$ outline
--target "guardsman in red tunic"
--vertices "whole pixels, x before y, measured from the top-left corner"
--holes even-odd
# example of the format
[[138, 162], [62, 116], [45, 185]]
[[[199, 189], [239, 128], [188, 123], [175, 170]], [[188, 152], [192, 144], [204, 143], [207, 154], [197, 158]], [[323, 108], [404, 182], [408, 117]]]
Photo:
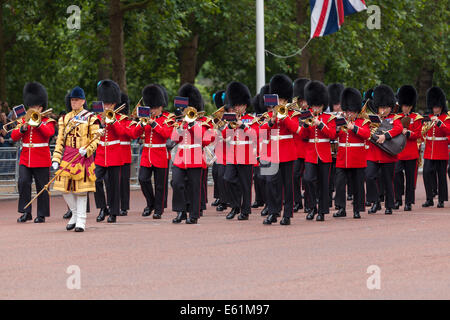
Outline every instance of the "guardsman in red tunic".
[[[320, 81], [310, 81], [305, 88], [305, 98], [314, 116], [313, 122], [311, 126], [304, 123], [300, 130], [300, 137], [304, 139], [308, 139], [305, 161], [305, 165], [304, 182], [309, 191], [311, 197], [308, 197], [308, 202], [307, 206], [309, 209], [306, 219], [310, 220], [314, 219], [315, 214], [318, 214], [316, 220], [319, 221], [324, 221], [324, 214], [329, 213], [329, 176], [332, 160], [330, 140], [336, 139], [336, 125], [334, 116], [322, 111], [328, 104], [328, 91], [326, 86]], [[316, 199], [319, 199], [319, 204], [317, 208]]]
[[[143, 100], [145, 106], [150, 107], [151, 112], [151, 116], [147, 124], [142, 123], [135, 127], [134, 136], [140, 136], [145, 133], [144, 147], [143, 147], [139, 172], [139, 181], [143, 193], [146, 199], [147, 205], [143, 212], [142, 216], [150, 216], [154, 209], [153, 219], [160, 219], [164, 211], [164, 204], [167, 192], [166, 183], [168, 172], [170, 156], [166, 146], [167, 141], [171, 136], [173, 129], [168, 123], [169, 114], [163, 110], [167, 105], [163, 92], [160, 87], [154, 84], [150, 84], [145, 87], [142, 92]], [[154, 191], [151, 179], [152, 173], [155, 181], [155, 188]]]
[[[208, 169], [211, 164], [205, 161], [202, 168], [202, 179], [201, 198], [200, 217], [203, 216], [203, 213], [206, 209], [206, 205], [208, 201], [207, 194], [207, 189]], [[203, 116], [197, 118], [197, 121], [202, 122], [205, 127], [206, 125], [207, 131], [207, 136], [215, 135], [213, 123], [211, 118], [207, 117], [203, 115]], [[206, 160], [207, 155], [214, 155], [210, 148], [213, 146], [205, 146], [203, 149], [203, 154]]]
[[[197, 119], [190, 119], [186, 114], [180, 127], [173, 131], [171, 139], [179, 145], [173, 161], [172, 174], [173, 200], [172, 205], [172, 210], [177, 212], [177, 217], [173, 219], [173, 223], [180, 223], [183, 219], [188, 224], [196, 224], [200, 214], [201, 204], [202, 170], [206, 164], [203, 155], [203, 148], [211, 143], [213, 138], [206, 138], [206, 132], [210, 128], [205, 122], [197, 121]], [[191, 84], [186, 83], [180, 88], [178, 94], [179, 96], [188, 98], [188, 104], [198, 112], [204, 110], [204, 101], [198, 89]], [[186, 211], [189, 211], [189, 217], [187, 217]]]
[[[297, 152], [297, 159], [294, 163], [294, 212], [298, 212], [299, 210], [303, 208], [301, 189], [302, 191], [302, 178], [304, 173], [305, 165], [306, 148], [308, 142], [300, 137], [298, 134], [294, 134], [294, 139]], [[297, 100], [297, 106], [303, 110], [307, 110], [308, 106], [306, 101], [304, 97], [304, 89], [306, 85], [310, 80], [305, 78], [299, 78], [294, 81], [293, 95]], [[308, 194], [307, 190], [305, 190], [305, 196], [309, 195]]]
[[[378, 177], [381, 177], [385, 190], [385, 214], [391, 214], [394, 207], [394, 180], [395, 164], [398, 160], [397, 156], [391, 156], [369, 140], [369, 148], [367, 157], [366, 182], [368, 202], [374, 203], [368, 213], [370, 214], [375, 213], [379, 210], [381, 210], [381, 206], [379, 198], [380, 193], [376, 183]], [[386, 132], [382, 135], [377, 135], [377, 143], [381, 144], [401, 134], [403, 130], [403, 126], [398, 116], [392, 113], [396, 103], [394, 93], [390, 87], [382, 84], [376, 87], [373, 94], [373, 106], [377, 111], [378, 115], [382, 121], [387, 121], [392, 125], [392, 129]], [[381, 169], [381, 176], [377, 175]]]
[[234, 111], [239, 116], [235, 128], [228, 124], [221, 134], [227, 143], [227, 161], [224, 178], [228, 183], [230, 187], [229, 191], [232, 210], [225, 218], [232, 219], [239, 213], [238, 220], [248, 220], [249, 214], [251, 214], [252, 183], [253, 169], [257, 162], [256, 158], [257, 134], [259, 125], [253, 121], [255, 117], [246, 113], [246, 109], [251, 106], [251, 95], [248, 87], [241, 83], [234, 81], [229, 84], [226, 91], [227, 103]]
[[[32, 126], [26, 123], [25, 116], [19, 120], [17, 128], [12, 131], [11, 136], [12, 140], [17, 141], [22, 140], [22, 150], [20, 155], [18, 187], [19, 193], [18, 212], [23, 214], [18, 218], [17, 222], [25, 222], [32, 219], [32, 209], [31, 204], [27, 209], [23, 209], [31, 199], [31, 187], [33, 176], [38, 193], [49, 181], [51, 158], [49, 147], [49, 140], [55, 133], [55, 120], [43, 116], [38, 126]], [[25, 84], [23, 92], [24, 106], [37, 112], [41, 112], [48, 106], [48, 96], [45, 88], [42, 84], [35, 82]], [[49, 200], [49, 194], [44, 192], [38, 197], [37, 208], [37, 216], [34, 222], [39, 223], [45, 222], [45, 217], [50, 217]]]
[[367, 163], [365, 155], [365, 142], [370, 136], [370, 121], [359, 116], [361, 111], [362, 101], [360, 92], [354, 88], [347, 88], [343, 90], [341, 97], [341, 106], [347, 121], [347, 128], [338, 127], [338, 147], [336, 163], [336, 185], [335, 204], [339, 209], [332, 217], [346, 217], [346, 186], [353, 185], [352, 190], [354, 194], [353, 201], [353, 216], [356, 220], [360, 218], [360, 212], [365, 211], [364, 204], [364, 176]]
[[[124, 133], [124, 128], [116, 118], [108, 120], [103, 118], [103, 115], [98, 115], [98, 118], [101, 122], [101, 127], [105, 129], [104, 134], [99, 141], [96, 152], [95, 161], [96, 168], [95, 173], [97, 178], [96, 183], [95, 199], [96, 205], [100, 212], [97, 218], [97, 222], [102, 222], [109, 213], [108, 223], [116, 223], [116, 218], [120, 212], [120, 169], [123, 164], [122, 149], [120, 138]], [[103, 101], [105, 110], [113, 110], [121, 100], [119, 85], [111, 80], [102, 80], [97, 87], [98, 100]], [[105, 182], [106, 190], [108, 201], [106, 202], [103, 186], [103, 182]], [[111, 206], [108, 210], [107, 203]]]
[[[294, 194], [293, 183], [293, 168], [294, 162], [297, 158], [297, 154], [293, 135], [299, 130], [299, 124], [296, 119], [292, 119], [289, 115], [283, 116], [271, 109], [268, 114], [270, 120], [260, 128], [260, 133], [259, 138], [268, 142], [260, 151], [262, 160], [270, 163], [270, 167], [261, 169], [261, 174], [266, 176], [267, 197], [268, 209], [268, 216], [263, 222], [263, 224], [271, 224], [277, 222], [277, 217], [281, 212], [284, 199], [284, 211], [282, 220], [280, 222], [281, 225], [289, 225], [291, 217], [293, 216]], [[290, 78], [283, 74], [279, 74], [272, 77], [270, 84], [270, 93], [279, 95], [279, 105], [285, 105], [292, 101], [293, 91], [293, 84]]]
[[433, 198], [433, 181], [437, 180], [438, 202], [437, 208], [444, 208], [444, 201], [448, 201], [448, 188], [446, 174], [447, 163], [449, 159], [448, 146], [448, 138], [450, 135], [450, 117], [447, 113], [446, 97], [442, 89], [438, 87], [431, 87], [427, 93], [427, 106], [431, 121], [423, 124], [423, 136], [425, 140], [424, 162], [423, 171], [423, 177], [426, 193], [427, 201], [421, 206], [429, 207], [434, 205]]
[[[404, 211], [411, 211], [412, 206], [415, 202], [415, 192], [419, 159], [420, 155], [419, 154], [418, 139], [421, 139], [422, 125], [422, 121], [423, 117], [414, 111], [417, 99], [417, 93], [415, 88], [410, 85], [405, 85], [400, 88], [398, 92], [398, 102], [402, 112], [397, 115], [402, 119], [408, 117], [410, 121], [409, 127], [403, 129], [403, 133], [407, 138], [407, 142], [405, 148], [398, 156], [398, 161], [395, 168], [395, 176], [394, 185], [396, 200], [394, 205], [394, 209], [398, 209], [402, 204], [402, 195], [405, 194], [405, 204]], [[405, 189], [403, 176], [406, 178], [406, 189]]]

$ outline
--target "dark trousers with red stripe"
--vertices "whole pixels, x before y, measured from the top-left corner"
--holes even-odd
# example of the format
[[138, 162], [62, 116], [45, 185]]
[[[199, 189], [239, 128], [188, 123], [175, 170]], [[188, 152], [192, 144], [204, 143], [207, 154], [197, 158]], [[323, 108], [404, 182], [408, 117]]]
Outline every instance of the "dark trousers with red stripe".
[[173, 165], [172, 170], [172, 186], [173, 190], [172, 207], [173, 211], [179, 212], [180, 211], [186, 211], [187, 207], [189, 207], [189, 216], [192, 218], [199, 218], [201, 202], [202, 174], [202, 168], [194, 168], [182, 169]]
[[220, 199], [219, 193], [218, 180], [218, 164], [216, 163], [215, 162], [212, 166], [212, 171], [213, 185], [214, 183], [213, 190], [213, 197], [216, 199]]
[[239, 208], [241, 213], [246, 214], [251, 214], [252, 186], [253, 165], [233, 164], [227, 164], [225, 171], [224, 179], [229, 185], [230, 203], [233, 208]]
[[231, 202], [229, 194], [230, 188], [229, 184], [228, 183], [224, 178], [226, 169], [226, 165], [221, 164], [217, 164], [217, 182], [218, 200], [219, 198], [221, 204], [228, 204]]
[[333, 157], [332, 159], [332, 163], [330, 165], [329, 187], [329, 198], [330, 208], [332, 205], [333, 193], [335, 190], [335, 184], [336, 166], [336, 158]]
[[265, 183], [265, 179], [261, 175], [261, 170], [259, 166], [255, 167], [254, 168], [254, 173], [253, 178], [255, 193], [255, 201], [259, 203], [260, 204], [266, 204]]
[[[95, 186], [96, 184], [96, 190], [94, 194], [95, 201], [97, 209], [102, 209], [107, 208], [107, 203], [109, 206], [110, 214], [114, 216], [118, 216], [120, 209], [120, 166], [116, 166], [104, 167], [96, 165], [95, 171], [96, 179]], [[103, 184], [104, 182], [105, 184], [108, 202], [106, 200]]]
[[202, 177], [201, 196], [201, 210], [206, 210], [206, 204], [208, 203], [207, 192], [207, 186], [208, 172], [208, 168], [204, 169], [202, 169]]
[[294, 192], [293, 187], [293, 169], [294, 161], [290, 161], [288, 162], [284, 162], [277, 164], [272, 164], [272, 168], [278, 167], [275, 174], [265, 176], [266, 180], [266, 190], [268, 210], [268, 214], [277, 214], [281, 212], [284, 199], [284, 210], [283, 217], [292, 217], [293, 215]]
[[[19, 193], [18, 210], [19, 213], [32, 213], [32, 205], [28, 206], [25, 210], [24, 208], [28, 203], [31, 199], [32, 191], [32, 181], [34, 177], [37, 193], [39, 193], [45, 185], [49, 182], [50, 170], [48, 167], [32, 168], [21, 165], [19, 167], [18, 189]], [[50, 201], [48, 192], [44, 191], [37, 199], [37, 217], [50, 217], [50, 212], [49, 205]]]
[[[147, 167], [141, 166], [139, 170], [139, 182], [143, 193], [147, 203], [147, 207], [155, 210], [155, 214], [159, 214], [162, 215], [164, 211], [165, 196], [167, 192], [166, 185], [165, 181], [166, 181], [168, 173], [168, 168]], [[153, 173], [155, 187], [153, 191], [153, 187], [151, 179], [152, 175]]]
[[425, 188], [427, 200], [433, 200], [433, 194], [434, 196], [433, 187], [437, 177], [437, 185], [438, 201], [448, 201], [448, 188], [447, 181], [446, 172], [448, 161], [446, 160], [435, 160], [425, 159], [423, 169], [423, 177]]
[[130, 196], [130, 178], [131, 164], [125, 164], [121, 166], [120, 173], [120, 204], [121, 210], [129, 210]]
[[395, 162], [391, 163], [380, 163], [371, 161], [367, 161], [366, 176], [367, 196], [367, 200], [373, 203], [379, 201], [379, 190], [376, 186], [377, 182], [377, 178], [381, 179], [384, 187], [385, 193], [385, 208], [393, 209], [394, 205], [394, 200], [395, 196], [394, 191], [394, 184]]
[[336, 192], [335, 195], [335, 205], [340, 208], [346, 209], [346, 186], [348, 187], [352, 186], [353, 194], [354, 198], [353, 203], [353, 212], [364, 212], [364, 207], [365, 197], [364, 186], [365, 168], [336, 168], [335, 181]]
[[302, 190], [302, 179], [304, 172], [305, 166], [305, 162], [303, 158], [298, 158], [294, 163], [294, 203], [301, 203], [302, 201], [301, 188]]
[[395, 200], [401, 202], [402, 202], [402, 195], [405, 195], [405, 204], [410, 204], [410, 205], [415, 203], [415, 194], [417, 171], [417, 158], [412, 160], [400, 160], [396, 163], [395, 170], [394, 189], [395, 187]]
[[325, 163], [318, 159], [318, 164], [306, 162], [305, 165], [305, 171], [303, 179], [305, 187], [308, 191], [307, 202], [307, 207], [311, 209], [316, 207], [316, 199], [319, 199], [318, 213], [325, 214], [329, 213], [329, 183], [330, 169], [331, 163]]

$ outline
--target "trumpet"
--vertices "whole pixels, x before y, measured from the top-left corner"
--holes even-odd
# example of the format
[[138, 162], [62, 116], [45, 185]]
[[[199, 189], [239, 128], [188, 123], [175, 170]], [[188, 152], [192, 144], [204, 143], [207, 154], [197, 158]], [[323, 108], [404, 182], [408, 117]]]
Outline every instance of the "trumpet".
[[111, 109], [105, 110], [102, 114], [102, 119], [104, 119], [106, 124], [108, 124], [113, 123], [116, 119], [116, 114], [118, 113], [125, 108], [126, 105], [124, 104], [115, 110], [109, 110]]

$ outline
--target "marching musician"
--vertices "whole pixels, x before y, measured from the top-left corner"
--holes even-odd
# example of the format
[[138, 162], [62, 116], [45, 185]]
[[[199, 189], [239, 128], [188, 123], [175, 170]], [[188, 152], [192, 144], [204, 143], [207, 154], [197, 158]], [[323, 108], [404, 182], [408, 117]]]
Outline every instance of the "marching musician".
[[[93, 138], [99, 129], [99, 121], [95, 115], [85, 109], [86, 103], [85, 94], [83, 89], [79, 87], [75, 87], [69, 94], [71, 111], [61, 117], [58, 121], [58, 135], [52, 161], [52, 165], [55, 170], [60, 169], [55, 173], [60, 175], [56, 180], [53, 188], [63, 192], [63, 197], [72, 214], [66, 228], [69, 231], [75, 229], [75, 232], [81, 232], [85, 231], [88, 194], [89, 191], [95, 191], [95, 182], [96, 178], [95, 174], [94, 153], [97, 147], [98, 140], [94, 140], [89, 146], [85, 147]], [[79, 154], [78, 158], [69, 165], [70, 161]]]
[[332, 217], [346, 217], [346, 185], [352, 185], [354, 194], [353, 201], [353, 218], [360, 219], [360, 212], [365, 211], [364, 204], [364, 182], [365, 168], [367, 165], [365, 154], [365, 142], [370, 136], [370, 121], [361, 116], [360, 117], [362, 101], [360, 92], [354, 88], [347, 88], [343, 90], [341, 97], [341, 106], [347, 121], [346, 128], [338, 127], [338, 147], [336, 163], [336, 185], [335, 204], [339, 209]]
[[[290, 225], [290, 220], [293, 215], [294, 194], [293, 185], [293, 165], [297, 157], [296, 149], [293, 135], [299, 131], [299, 124], [297, 120], [292, 118], [288, 115], [283, 116], [273, 109], [268, 112], [269, 121], [262, 125], [260, 132], [267, 132], [268, 142], [265, 150], [261, 150], [261, 159], [270, 163], [270, 168], [265, 168], [264, 171], [268, 171], [266, 175], [266, 191], [268, 207], [268, 216], [262, 223], [269, 225], [277, 222], [277, 217], [281, 212], [284, 199], [284, 210], [283, 217], [280, 222], [281, 225]], [[278, 95], [279, 101], [279, 105], [284, 106], [292, 100], [293, 92], [293, 85], [292, 81], [288, 76], [281, 74], [277, 74], [270, 79], [270, 93]]]
[[[100, 127], [104, 129], [104, 134], [101, 138], [98, 144], [95, 159], [96, 190], [94, 194], [97, 208], [101, 210], [97, 218], [97, 222], [103, 221], [108, 214], [107, 223], [115, 223], [120, 211], [120, 170], [123, 163], [122, 150], [120, 143], [120, 137], [125, 134], [123, 127], [118, 120], [115, 112], [114, 116], [111, 120], [100, 114], [97, 116], [100, 122]], [[97, 91], [98, 99], [103, 102], [105, 111], [113, 111], [117, 105], [121, 100], [120, 88], [114, 81], [108, 80], [103, 80], [98, 83]], [[105, 184], [108, 202], [106, 200], [103, 185], [103, 181]], [[111, 207], [108, 209], [107, 204]]]
[[[304, 139], [308, 139], [305, 161], [305, 171], [303, 179], [309, 194], [307, 206], [309, 209], [306, 219], [310, 220], [314, 219], [315, 214], [317, 214], [316, 221], [324, 221], [324, 215], [329, 213], [329, 174], [332, 161], [330, 140], [335, 139], [337, 134], [336, 129], [335, 116], [331, 114], [322, 112], [328, 104], [328, 91], [326, 86], [320, 81], [310, 81], [305, 88], [305, 98], [314, 116], [312, 125], [308, 125], [305, 121], [300, 129], [300, 137]], [[316, 199], [319, 199], [319, 204], [317, 208]]]
[[389, 86], [383, 84], [376, 87], [373, 94], [373, 106], [377, 111], [377, 113], [382, 122], [388, 123], [393, 128], [380, 135], [374, 135], [375, 143], [369, 140], [369, 148], [367, 156], [366, 183], [368, 200], [373, 204], [367, 213], [372, 214], [382, 209], [379, 197], [380, 193], [376, 183], [379, 171], [381, 171], [381, 179], [385, 189], [385, 214], [391, 214], [394, 207], [394, 191], [393, 184], [395, 165], [397, 161], [397, 156], [392, 156], [377, 146], [377, 144], [383, 144], [386, 140], [390, 140], [398, 135], [402, 134], [403, 126], [398, 115], [392, 113], [396, 102], [394, 93]]
[[[142, 92], [143, 101], [146, 107], [150, 107], [151, 116], [146, 124], [142, 122], [136, 126], [133, 135], [137, 137], [145, 133], [144, 147], [143, 147], [139, 172], [139, 181], [143, 194], [146, 199], [147, 205], [143, 212], [142, 216], [150, 216], [154, 209], [153, 219], [160, 219], [164, 211], [166, 195], [168, 191], [166, 183], [168, 173], [170, 154], [167, 149], [166, 142], [171, 136], [173, 128], [168, 125], [169, 114], [163, 110], [167, 105], [163, 92], [160, 87], [154, 84], [150, 84], [145, 87]], [[151, 182], [152, 174], [153, 174], [155, 185], [155, 190], [153, 191], [152, 180]]]
[[438, 87], [432, 87], [427, 92], [427, 106], [431, 121], [423, 125], [423, 133], [425, 141], [423, 176], [427, 201], [421, 206], [429, 207], [434, 205], [433, 199], [433, 181], [437, 178], [437, 183], [434, 183], [437, 187], [438, 199], [438, 208], [444, 208], [444, 201], [448, 201], [448, 188], [446, 175], [447, 163], [449, 159], [448, 146], [448, 137], [450, 134], [450, 116], [447, 112], [446, 98], [442, 89]]
[[[422, 116], [414, 112], [417, 99], [417, 93], [415, 88], [410, 85], [403, 85], [398, 92], [398, 103], [402, 111], [397, 115], [402, 119], [406, 117], [410, 119], [408, 128], [404, 128], [402, 133], [407, 137], [406, 145], [403, 151], [398, 154], [398, 162], [396, 163], [394, 185], [396, 201], [395, 200], [394, 209], [398, 209], [402, 204], [402, 195], [405, 194], [405, 204], [404, 211], [412, 211], [412, 206], [415, 202], [415, 191], [419, 157], [419, 148], [418, 139], [421, 139], [422, 127]], [[406, 185], [404, 186], [403, 172], [406, 179]]]
[[[41, 191], [44, 186], [49, 182], [50, 169], [51, 163], [49, 144], [49, 140], [55, 133], [55, 120], [43, 115], [40, 122], [31, 124], [26, 122], [26, 116], [18, 120], [18, 126], [12, 131], [11, 135], [12, 141], [17, 141], [22, 140], [22, 150], [20, 155], [18, 187], [19, 194], [18, 211], [22, 216], [18, 218], [17, 222], [22, 223], [32, 219], [32, 206], [23, 209], [31, 199], [31, 188], [33, 177], [35, 182], [37, 192]], [[40, 114], [48, 105], [48, 97], [47, 92], [44, 86], [37, 82], [32, 82], [25, 85], [23, 91], [23, 98], [25, 107]], [[38, 197], [37, 210], [37, 216], [34, 221], [36, 223], [41, 223], [45, 222], [45, 217], [50, 217], [49, 200], [49, 196], [48, 192], [44, 192]]]
[[254, 117], [245, 111], [251, 106], [251, 95], [247, 86], [239, 82], [233, 81], [227, 87], [226, 94], [228, 106], [239, 116], [234, 128], [230, 122], [223, 131], [222, 136], [227, 142], [226, 159], [227, 161], [224, 178], [230, 186], [229, 193], [232, 210], [225, 218], [231, 220], [239, 213], [238, 220], [247, 220], [251, 211], [252, 185], [253, 168], [256, 163], [256, 150], [253, 149], [257, 144], [258, 123], [253, 121]]

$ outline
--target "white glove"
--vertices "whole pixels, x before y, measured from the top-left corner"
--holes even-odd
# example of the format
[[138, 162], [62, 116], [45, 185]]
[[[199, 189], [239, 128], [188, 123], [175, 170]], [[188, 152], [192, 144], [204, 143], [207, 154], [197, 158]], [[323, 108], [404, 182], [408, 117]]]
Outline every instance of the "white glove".
[[55, 170], [56, 170], [60, 167], [59, 166], [58, 162], [53, 162], [52, 164], [52, 168]]
[[81, 156], [85, 156], [87, 154], [87, 150], [83, 148], [81, 148], [79, 149], [79, 153]]

